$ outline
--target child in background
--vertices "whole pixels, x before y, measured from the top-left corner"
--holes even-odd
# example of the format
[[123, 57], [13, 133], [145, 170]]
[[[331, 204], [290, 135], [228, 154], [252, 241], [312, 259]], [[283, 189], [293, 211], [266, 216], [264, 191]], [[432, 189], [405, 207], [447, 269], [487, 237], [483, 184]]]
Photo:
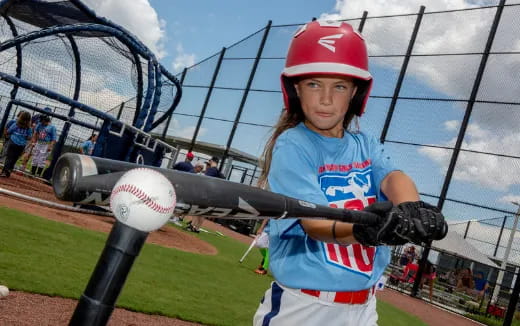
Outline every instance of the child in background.
[[40, 122], [35, 127], [32, 141], [33, 145], [32, 156], [33, 157], [32, 162], [31, 174], [39, 177], [45, 168], [48, 155], [52, 150], [56, 142], [56, 130], [55, 126], [51, 124], [51, 120], [48, 115], [44, 115], [40, 117]]

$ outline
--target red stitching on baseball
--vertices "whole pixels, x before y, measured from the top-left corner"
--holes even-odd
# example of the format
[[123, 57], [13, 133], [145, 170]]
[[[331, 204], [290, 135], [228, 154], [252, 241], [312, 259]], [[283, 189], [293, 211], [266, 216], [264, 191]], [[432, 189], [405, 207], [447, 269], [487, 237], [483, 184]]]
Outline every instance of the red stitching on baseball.
[[[121, 192], [128, 192], [135, 196], [153, 210], [164, 214], [172, 212], [176, 205], [172, 205], [168, 207], [164, 207], [157, 203], [150, 197], [140, 189], [134, 185], [128, 184], [122, 184], [115, 188], [112, 192], [112, 196], [114, 196]], [[135, 170], [144, 170], [153, 171], [158, 174], [164, 177], [165, 176], [158, 172], [151, 169], [139, 168]]]

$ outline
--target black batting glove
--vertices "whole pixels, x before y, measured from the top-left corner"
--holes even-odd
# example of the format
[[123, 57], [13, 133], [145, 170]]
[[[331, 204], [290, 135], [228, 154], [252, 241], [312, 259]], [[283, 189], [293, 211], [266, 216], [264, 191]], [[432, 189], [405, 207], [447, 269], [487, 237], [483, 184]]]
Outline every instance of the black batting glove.
[[363, 245], [368, 246], [391, 245], [403, 245], [409, 241], [397, 235], [395, 231], [398, 226], [399, 220], [396, 214], [392, 214], [394, 207], [392, 203], [388, 201], [374, 203], [363, 210], [380, 216], [380, 222], [374, 225], [368, 225], [354, 224], [353, 229], [353, 235], [357, 242]]
[[378, 214], [381, 218], [380, 222], [374, 225], [364, 225], [354, 224], [353, 229], [353, 237], [360, 243], [367, 246], [390, 245], [401, 245], [410, 242], [421, 245], [430, 241], [443, 239], [448, 231], [448, 227], [443, 215], [438, 208], [422, 201], [415, 202], [404, 202], [394, 207], [390, 202], [382, 202], [374, 203], [363, 210]]
[[448, 226], [443, 215], [438, 208], [422, 201], [417, 201], [415, 202], [404, 202], [394, 207], [391, 214], [397, 216], [398, 221], [395, 230], [395, 232], [398, 236], [411, 242], [420, 245], [435, 240], [440, 240], [444, 238], [448, 231]]

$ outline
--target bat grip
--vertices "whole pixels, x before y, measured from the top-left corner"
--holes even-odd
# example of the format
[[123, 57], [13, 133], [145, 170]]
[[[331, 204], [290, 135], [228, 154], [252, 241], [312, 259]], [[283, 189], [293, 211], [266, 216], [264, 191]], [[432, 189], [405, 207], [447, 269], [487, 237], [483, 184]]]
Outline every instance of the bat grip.
[[375, 225], [379, 223], [382, 217], [374, 213], [365, 211], [349, 210], [345, 209], [344, 212], [344, 217], [343, 221], [346, 222], [354, 224], [373, 225]]

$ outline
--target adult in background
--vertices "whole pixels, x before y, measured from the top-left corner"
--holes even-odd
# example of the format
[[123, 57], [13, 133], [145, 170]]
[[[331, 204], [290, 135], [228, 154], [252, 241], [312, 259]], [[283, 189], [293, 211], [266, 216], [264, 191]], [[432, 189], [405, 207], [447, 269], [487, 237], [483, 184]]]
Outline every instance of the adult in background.
[[415, 260], [416, 256], [415, 245], [414, 247], [413, 245], [406, 248], [400, 258], [399, 264], [402, 266], [406, 266], [407, 264], [412, 262]]
[[[219, 161], [219, 157], [213, 157], [208, 161], [206, 163], [206, 170], [204, 174], [207, 176], [221, 178], [225, 179], [224, 178], [223, 174], [218, 170], [217, 166]], [[192, 216], [192, 220], [191, 221], [186, 228], [188, 230], [193, 232], [198, 233], [200, 232], [200, 228], [204, 222], [205, 218], [200, 216]]]
[[213, 157], [208, 161], [206, 163], [207, 167], [205, 173], [206, 176], [216, 177], [220, 178], [225, 179], [224, 175], [219, 171], [217, 167], [219, 162], [219, 158], [217, 157]]
[[84, 141], [80, 147], [80, 153], [86, 155], [92, 155], [95, 144], [97, 140], [97, 134], [93, 133], [85, 142]]
[[489, 286], [488, 280], [484, 277], [484, 273], [480, 271], [479, 271], [475, 274], [474, 281], [474, 293], [478, 299], [479, 299], [483, 298]]
[[205, 166], [201, 163], [197, 163], [196, 165], [195, 163], [194, 172], [195, 174], [199, 174], [200, 175], [205, 174], [203, 173], [204, 167]]
[[31, 115], [27, 112], [22, 112], [18, 118], [15, 124], [13, 124], [6, 130], [4, 135], [10, 139], [6, 155], [6, 160], [2, 171], [0, 177], [9, 177], [13, 169], [16, 162], [20, 157], [24, 151], [25, 147], [32, 136], [31, 119]]
[[40, 118], [40, 123], [35, 127], [32, 141], [34, 145], [33, 144], [32, 157], [33, 155], [31, 173], [36, 176], [40, 176], [45, 168], [48, 155], [52, 150], [56, 142], [56, 130], [55, 126], [51, 124], [51, 120], [49, 116], [45, 115]]
[[26, 112], [22, 110], [20, 111], [18, 111], [18, 112], [15, 119], [10, 119], [12, 120], [7, 121], [4, 131], [2, 134], [4, 135], [4, 143], [2, 147], [2, 149], [0, 153], [0, 160], [3, 161], [4, 161], [6, 155], [9, 142], [9, 136], [6, 135], [6, 131], [10, 128], [9, 127], [15, 124], [17, 120], [23, 112]]
[[186, 157], [185, 161], [176, 163], [173, 168], [175, 170], [194, 173], [194, 167], [192, 163], [190, 162], [192, 162], [194, 158], [194, 154], [192, 152], [188, 152], [186, 155]]
[[[193, 166], [192, 162], [194, 158], [194, 154], [190, 151], [186, 155], [185, 161], [176, 163], [173, 167], [174, 171], [175, 170], [192, 173], [196, 173], [200, 172], [200, 170], [197, 172], [194, 166]], [[181, 226], [182, 224], [179, 222], [183, 220], [183, 218], [175, 215], [169, 220], [172, 222], [177, 225]], [[187, 229], [190, 230], [191, 223], [187, 225]]]
[[457, 291], [464, 292], [467, 294], [472, 295], [475, 285], [472, 270], [469, 268], [465, 268], [459, 272], [458, 277], [456, 289]]

